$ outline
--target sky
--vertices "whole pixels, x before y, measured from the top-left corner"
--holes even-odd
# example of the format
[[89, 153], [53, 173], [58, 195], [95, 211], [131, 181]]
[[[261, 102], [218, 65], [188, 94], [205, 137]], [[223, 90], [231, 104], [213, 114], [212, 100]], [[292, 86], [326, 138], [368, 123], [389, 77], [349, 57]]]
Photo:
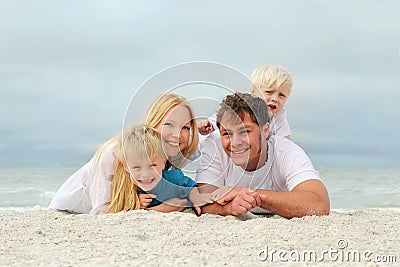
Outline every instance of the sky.
[[[292, 130], [292, 139], [304, 149], [315, 165], [346, 165], [372, 167], [400, 167], [400, 107], [398, 103], [400, 95], [400, 2], [383, 0], [316, 1], [312, 0], [252, 1], [116, 1], [2, 0], [0, 4], [0, 168], [27, 167], [60, 167], [81, 166], [91, 158], [99, 145], [121, 131], [126, 110], [134, 94], [147, 79], [170, 66], [193, 61], [209, 61], [227, 65], [247, 75], [260, 65], [279, 64], [288, 69], [293, 77], [294, 85], [286, 106], [289, 123]], [[132, 105], [144, 105], [139, 101], [133, 101]]]

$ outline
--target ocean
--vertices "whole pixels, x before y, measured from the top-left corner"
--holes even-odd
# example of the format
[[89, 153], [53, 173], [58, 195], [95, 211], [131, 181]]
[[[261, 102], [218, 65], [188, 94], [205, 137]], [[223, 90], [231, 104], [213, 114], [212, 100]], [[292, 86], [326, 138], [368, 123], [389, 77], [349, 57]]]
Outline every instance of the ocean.
[[[354, 167], [321, 166], [316, 167], [328, 190], [331, 202], [331, 208], [334, 210], [362, 210], [372, 208], [389, 208], [400, 209], [400, 168], [376, 168]], [[11, 209], [17, 210], [46, 208], [49, 200], [53, 198], [57, 190], [61, 185], [77, 168], [4, 168], [0, 170], [0, 210]]]

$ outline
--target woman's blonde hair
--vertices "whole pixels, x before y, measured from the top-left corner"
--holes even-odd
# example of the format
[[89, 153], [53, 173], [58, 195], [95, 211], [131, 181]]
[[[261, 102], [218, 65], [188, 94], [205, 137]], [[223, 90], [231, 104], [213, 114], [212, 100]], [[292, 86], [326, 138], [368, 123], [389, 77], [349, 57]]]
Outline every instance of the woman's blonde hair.
[[256, 89], [261, 89], [262, 87], [267, 88], [279, 88], [286, 83], [289, 87], [289, 94], [290, 94], [293, 83], [291, 75], [289, 71], [283, 67], [279, 65], [265, 65], [260, 67], [253, 71], [251, 78], [252, 84], [251, 93], [254, 93]]
[[155, 129], [143, 125], [139, 125], [134, 127], [129, 131], [122, 134], [117, 148], [114, 153], [116, 159], [115, 164], [115, 172], [112, 184], [111, 186], [110, 203], [106, 212], [109, 213], [114, 213], [131, 210], [136, 210], [140, 208], [140, 204], [137, 192], [138, 187], [132, 179], [128, 168], [127, 160], [134, 156], [141, 158], [145, 158], [162, 157], [163, 161], [167, 159], [163, 151], [160, 135]]
[[173, 93], [166, 93], [157, 98], [157, 99], [149, 109], [145, 124], [150, 127], [155, 128], [160, 124], [167, 113], [173, 108], [179, 105], [185, 106], [188, 110], [190, 114], [191, 136], [188, 146], [181, 151], [182, 152], [178, 157], [174, 159], [172, 163], [174, 167], [179, 168], [183, 166], [184, 164], [196, 150], [199, 141], [197, 125], [195, 115], [186, 98], [180, 95]]

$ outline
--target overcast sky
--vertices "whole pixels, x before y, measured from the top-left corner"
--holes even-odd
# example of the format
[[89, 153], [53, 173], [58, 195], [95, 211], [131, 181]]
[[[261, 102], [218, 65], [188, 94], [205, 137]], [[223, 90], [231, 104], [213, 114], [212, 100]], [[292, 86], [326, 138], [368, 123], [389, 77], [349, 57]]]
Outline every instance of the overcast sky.
[[0, 167], [13, 167], [80, 166], [90, 159], [100, 144], [121, 131], [125, 111], [136, 89], [152, 75], [172, 65], [193, 61], [212, 61], [228, 65], [248, 75], [257, 67], [264, 64], [280, 64], [289, 69], [293, 75], [294, 86], [286, 107], [294, 141], [303, 147], [316, 165], [356, 165], [376, 167], [398, 167], [400, 160], [400, 1], [303, 1], [98, 1], [33, 1], [1, 0], [0, 5]]

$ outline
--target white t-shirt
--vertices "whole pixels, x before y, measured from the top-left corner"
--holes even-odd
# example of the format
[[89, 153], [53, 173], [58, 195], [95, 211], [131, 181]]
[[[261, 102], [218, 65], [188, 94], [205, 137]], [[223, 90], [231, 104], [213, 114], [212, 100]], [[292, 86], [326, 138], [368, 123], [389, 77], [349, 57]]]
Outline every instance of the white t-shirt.
[[67, 180], [59, 189], [49, 205], [49, 209], [65, 210], [70, 212], [79, 213], [88, 213], [93, 215], [103, 213], [105, 212], [110, 202], [110, 194], [112, 181], [114, 177], [115, 167], [115, 157], [112, 152], [111, 148], [115, 145], [111, 144], [108, 150], [102, 156], [97, 164], [95, 163], [95, 159], [93, 158], [81, 168], [72, 175]]
[[291, 141], [279, 136], [273, 136], [268, 139], [268, 158], [265, 164], [260, 168], [254, 171], [249, 172], [234, 164], [228, 155], [223, 150], [220, 137], [219, 132], [213, 132], [201, 144], [201, 154], [200, 165], [195, 179], [197, 183], [204, 183], [214, 185], [218, 187], [225, 186], [230, 186], [270, 190], [280, 192], [288, 192], [304, 181], [313, 179], [320, 180], [319, 174], [314, 168], [309, 158], [301, 148]]
[[286, 115], [286, 111], [287, 110], [283, 109], [281, 111], [276, 114], [272, 116], [270, 124], [270, 131], [271, 135], [274, 135], [284, 137], [289, 136], [291, 135], [291, 131], [287, 119]]

